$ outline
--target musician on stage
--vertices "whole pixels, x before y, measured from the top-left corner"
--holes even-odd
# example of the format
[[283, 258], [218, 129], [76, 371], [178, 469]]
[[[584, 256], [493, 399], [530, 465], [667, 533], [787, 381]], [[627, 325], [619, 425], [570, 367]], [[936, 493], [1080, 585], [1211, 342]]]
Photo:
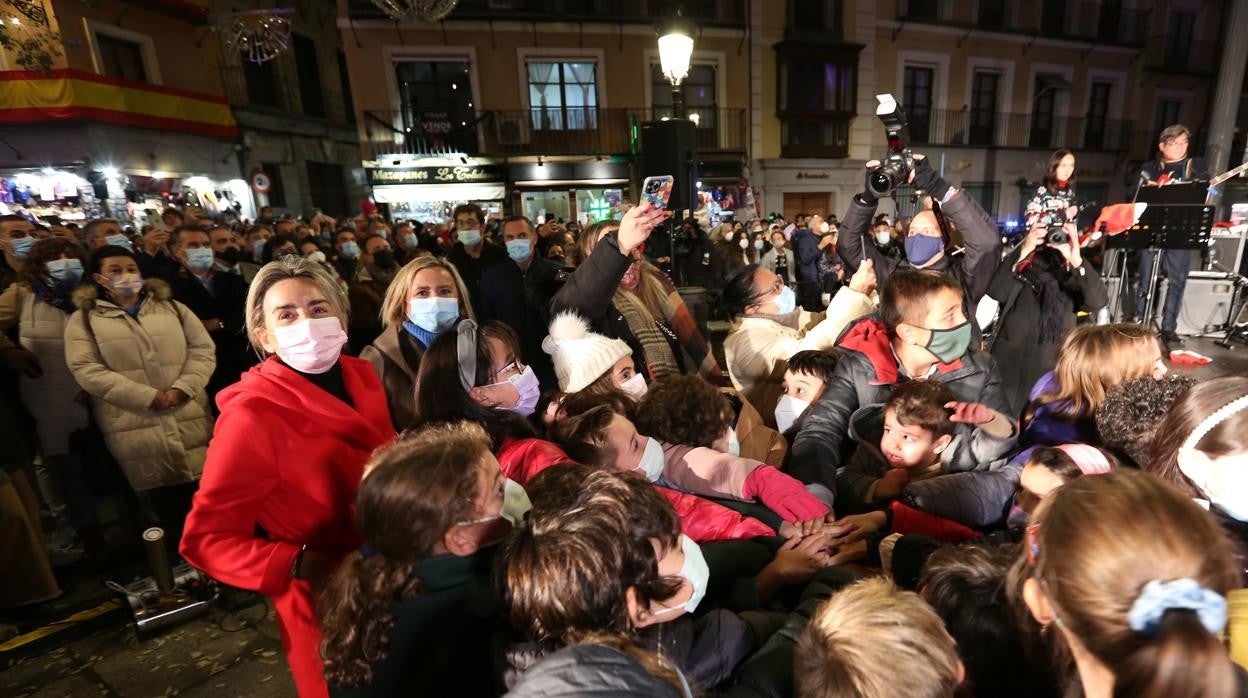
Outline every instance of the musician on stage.
[[[1140, 175], [1143, 186], [1160, 186], [1210, 179], [1203, 158], [1189, 156], [1191, 130], [1180, 124], [1173, 124], [1162, 130], [1159, 137], [1157, 157], [1143, 165]], [[1160, 251], [1163, 277], [1168, 281], [1161, 326], [1161, 337], [1169, 344], [1182, 344], [1183, 340], [1175, 332], [1191, 261], [1191, 249], [1168, 249]], [[1151, 318], [1144, 318], [1147, 295], [1152, 272], [1152, 253], [1147, 250], [1140, 250], [1136, 294], [1136, 317], [1146, 325]]]

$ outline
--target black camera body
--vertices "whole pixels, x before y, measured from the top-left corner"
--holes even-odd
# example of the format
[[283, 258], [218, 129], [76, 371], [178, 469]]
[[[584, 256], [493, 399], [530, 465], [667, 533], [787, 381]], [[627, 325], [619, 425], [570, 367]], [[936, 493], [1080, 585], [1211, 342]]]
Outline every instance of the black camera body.
[[885, 126], [889, 153], [880, 164], [869, 169], [867, 181], [869, 188], [876, 197], [891, 196], [897, 188], [908, 181], [915, 164], [912, 151], [906, 146], [908, 139], [908, 126], [904, 111], [891, 94], [876, 95], [877, 103], [876, 115]]

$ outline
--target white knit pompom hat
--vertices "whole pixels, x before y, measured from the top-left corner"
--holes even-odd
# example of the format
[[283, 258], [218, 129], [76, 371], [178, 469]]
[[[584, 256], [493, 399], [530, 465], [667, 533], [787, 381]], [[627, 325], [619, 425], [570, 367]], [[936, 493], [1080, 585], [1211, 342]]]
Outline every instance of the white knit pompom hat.
[[614, 364], [622, 358], [633, 355], [630, 347], [622, 340], [609, 338], [591, 331], [587, 320], [575, 312], [565, 312], [556, 316], [551, 322], [548, 336], [543, 340], [542, 349], [551, 356], [561, 390], [567, 394], [581, 391], [611, 369]]

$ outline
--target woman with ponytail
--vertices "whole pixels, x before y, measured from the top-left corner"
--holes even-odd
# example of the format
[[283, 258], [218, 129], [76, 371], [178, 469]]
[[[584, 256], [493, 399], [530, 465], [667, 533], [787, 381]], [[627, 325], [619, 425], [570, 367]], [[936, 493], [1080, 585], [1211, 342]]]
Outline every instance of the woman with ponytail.
[[406, 694], [415, 688], [428, 695], [489, 696], [499, 694], [491, 649], [499, 609], [490, 576], [497, 544], [528, 511], [523, 490], [503, 477], [484, 429], [468, 421], [413, 431], [372, 458], [358, 492], [356, 517], [367, 544], [344, 559], [321, 593], [317, 606], [324, 637], [321, 649], [331, 696], [384, 696]]
[[1020, 559], [1014, 564], [1010, 589], [1017, 602], [1020, 598], [1034, 621], [1068, 659], [1066, 670], [1074, 669], [1086, 698], [1130, 697], [1135, 698], [1221, 698], [1240, 695], [1236, 671], [1219, 637], [1227, 618], [1226, 594], [1240, 585], [1241, 574], [1234, 559], [1232, 543], [1205, 512], [1180, 491], [1148, 475], [1126, 470], [1072, 481], [1039, 504], [1028, 527]]

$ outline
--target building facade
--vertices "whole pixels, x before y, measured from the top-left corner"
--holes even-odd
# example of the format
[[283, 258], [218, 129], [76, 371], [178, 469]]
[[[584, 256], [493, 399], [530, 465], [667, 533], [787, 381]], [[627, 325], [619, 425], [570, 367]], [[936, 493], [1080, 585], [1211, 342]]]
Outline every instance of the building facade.
[[159, 219], [159, 210], [169, 203], [192, 203], [217, 212], [242, 209], [251, 199], [236, 159], [237, 128], [223, 93], [205, 0], [134, 2], [56, 0], [50, 3], [12, 3], [2, 14], [9, 36], [23, 42], [43, 42], [44, 65], [35, 67], [13, 48], [0, 53], [0, 212], [22, 212], [70, 221], [108, 214], [140, 223]]
[[[607, 217], [622, 199], [637, 199], [641, 124], [671, 115], [671, 88], [659, 71], [656, 23], [673, 5], [659, 0], [463, 0], [445, 20], [435, 24], [391, 21], [367, 0], [339, 0], [340, 20], [356, 112], [361, 157], [375, 198], [399, 218], [444, 219], [455, 202], [476, 201], [495, 213], [521, 213], [534, 219], [597, 220]], [[689, 73], [682, 87], [689, 118], [697, 121], [698, 170], [703, 189], [735, 190], [748, 164], [749, 54], [747, 0], [684, 2], [684, 14], [699, 27]]]
[[[851, 197], [864, 187], [864, 163], [887, 154], [884, 131], [875, 115], [875, 94], [892, 93], [908, 112], [910, 147], [926, 155], [947, 179], [978, 199], [1003, 224], [1015, 219], [1041, 180], [1048, 157], [1058, 147], [1076, 152], [1079, 197], [1101, 203], [1127, 199], [1140, 163], [1155, 154], [1157, 134], [1166, 124], [1183, 123], [1193, 130], [1193, 152], [1199, 152], [1218, 63], [1221, 5], [1197, 0], [1172, 0], [1159, 2], [1046, 0], [1039, 2], [924, 0], [788, 0], [750, 3], [754, 116], [751, 125], [753, 176], [765, 211], [843, 213]], [[903, 196], [896, 206], [905, 215], [913, 210], [913, 198]]]
[[[258, 206], [271, 206], [276, 214], [311, 215], [316, 209], [334, 216], [359, 213], [359, 201], [367, 195], [359, 162], [355, 118], [335, 3], [324, 0], [297, 0], [288, 6], [292, 31], [288, 48], [271, 60], [260, 63], [248, 61], [237, 48], [220, 42], [220, 70], [225, 92], [238, 125], [242, 171], [247, 178], [260, 171], [267, 175], [268, 191], [254, 191]], [[216, 1], [218, 14], [272, 8], [272, 3], [253, 0], [234, 2]]]

